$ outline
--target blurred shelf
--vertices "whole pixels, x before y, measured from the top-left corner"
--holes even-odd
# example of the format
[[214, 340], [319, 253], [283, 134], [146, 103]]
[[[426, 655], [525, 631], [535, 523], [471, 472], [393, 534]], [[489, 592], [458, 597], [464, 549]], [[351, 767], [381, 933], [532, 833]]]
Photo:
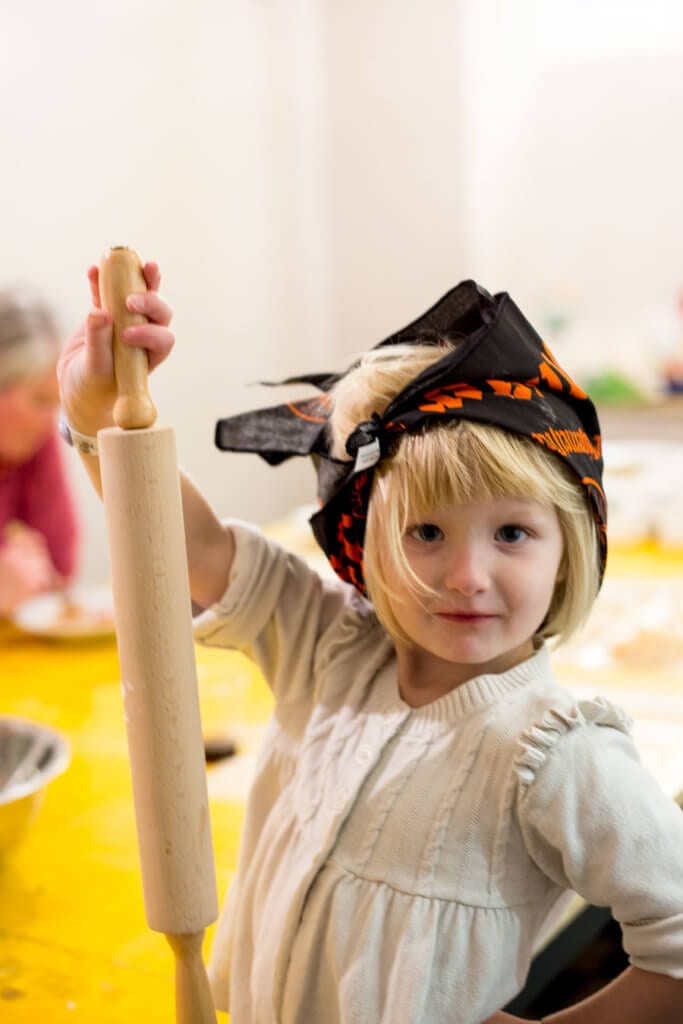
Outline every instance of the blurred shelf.
[[683, 396], [664, 399], [660, 402], [648, 404], [616, 403], [606, 403], [598, 405], [598, 413], [602, 429], [603, 438], [608, 439], [625, 438], [683, 440]]

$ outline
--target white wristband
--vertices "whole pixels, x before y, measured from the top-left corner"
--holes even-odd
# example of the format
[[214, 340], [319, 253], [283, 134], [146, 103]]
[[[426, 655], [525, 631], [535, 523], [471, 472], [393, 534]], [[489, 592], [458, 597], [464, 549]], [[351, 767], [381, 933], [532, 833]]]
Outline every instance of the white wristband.
[[68, 424], [63, 410], [60, 415], [59, 426], [59, 430], [62, 437], [67, 443], [78, 451], [84, 454], [98, 456], [98, 446], [96, 437], [83, 434], [77, 431]]

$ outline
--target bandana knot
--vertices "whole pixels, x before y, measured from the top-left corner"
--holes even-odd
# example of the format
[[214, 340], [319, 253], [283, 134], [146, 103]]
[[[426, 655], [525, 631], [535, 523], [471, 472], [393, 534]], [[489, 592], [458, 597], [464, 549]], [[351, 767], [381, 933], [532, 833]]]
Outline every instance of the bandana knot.
[[347, 454], [356, 459], [354, 470], [356, 472], [376, 464], [386, 453], [386, 434], [380, 417], [375, 411], [370, 419], [362, 422], [354, 429], [347, 439], [345, 447]]

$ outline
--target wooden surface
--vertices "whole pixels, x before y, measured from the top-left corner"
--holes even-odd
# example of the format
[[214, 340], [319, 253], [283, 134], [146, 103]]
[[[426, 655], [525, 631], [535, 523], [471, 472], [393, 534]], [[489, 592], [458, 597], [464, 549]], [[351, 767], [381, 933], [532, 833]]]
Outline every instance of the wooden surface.
[[[115, 642], [52, 642], [28, 638], [6, 624], [0, 626], [0, 689], [2, 712], [27, 717], [62, 730], [71, 743], [74, 758], [68, 771], [49, 786], [43, 808], [23, 844], [0, 867], [0, 1020], [5, 1024], [48, 1024], [144, 1022], [148, 1024], [169, 1024], [173, 1019], [173, 963], [163, 936], [148, 930], [144, 915]], [[271, 709], [270, 696], [261, 678], [239, 654], [197, 648], [201, 711], [205, 734], [219, 738], [227, 733], [238, 741], [238, 757], [211, 765], [207, 774], [220, 903], [235, 866], [248, 777]], [[683, 678], [669, 674], [653, 677], [654, 683], [635, 673], [583, 680], [595, 692], [609, 693], [609, 686], [632, 701], [653, 754], [668, 744], [678, 760], [662, 761], [657, 769], [671, 793], [683, 787], [678, 728], [683, 735]], [[662, 553], [650, 546], [611, 555], [609, 572], [613, 577], [653, 575], [683, 578], [683, 553]], [[212, 929], [208, 930], [205, 950], [210, 948]]]

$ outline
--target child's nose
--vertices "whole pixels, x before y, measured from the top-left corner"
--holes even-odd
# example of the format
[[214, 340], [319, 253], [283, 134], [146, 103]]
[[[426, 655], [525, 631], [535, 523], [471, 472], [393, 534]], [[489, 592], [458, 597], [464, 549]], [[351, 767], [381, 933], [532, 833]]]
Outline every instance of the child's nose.
[[485, 558], [475, 545], [467, 545], [459, 548], [451, 553], [446, 564], [444, 581], [447, 589], [457, 591], [466, 596], [470, 596], [488, 589], [489, 583], [489, 574]]

